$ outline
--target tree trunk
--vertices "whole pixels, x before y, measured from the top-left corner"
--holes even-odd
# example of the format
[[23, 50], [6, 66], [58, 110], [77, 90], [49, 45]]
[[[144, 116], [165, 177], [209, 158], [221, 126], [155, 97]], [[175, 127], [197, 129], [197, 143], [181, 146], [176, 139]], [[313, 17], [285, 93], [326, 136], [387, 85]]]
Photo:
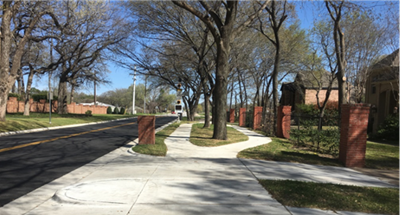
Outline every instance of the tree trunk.
[[205, 101], [204, 102], [205, 118], [205, 122], [203, 127], [205, 128], [209, 128], [210, 126], [210, 105], [209, 103], [210, 95], [207, 93], [204, 94]]
[[192, 105], [192, 108], [190, 108], [190, 114], [189, 121], [195, 121], [195, 115], [197, 111], [197, 105]]
[[15, 82], [12, 86], [12, 93], [17, 94], [17, 88], [15, 84]]
[[1, 90], [0, 93], [0, 121], [5, 121], [7, 101], [8, 97], [8, 91], [5, 91]]
[[21, 68], [18, 73], [19, 75], [18, 79], [17, 77], [18, 89], [18, 94], [21, 95], [23, 94], [24, 89], [23, 84], [24, 86], [23, 80], [23, 76]]
[[73, 80], [71, 83], [71, 88], [70, 99], [70, 103], [71, 105], [74, 101], [74, 97], [76, 82], [76, 80]]
[[230, 99], [230, 106], [229, 110], [232, 109], [232, 105], [233, 97], [234, 85], [233, 87], [234, 83], [234, 79], [232, 77], [231, 90], [230, 89], [231, 93], [229, 94], [231, 94]]
[[228, 60], [229, 60], [230, 46], [230, 35], [226, 34], [231, 31], [225, 30], [227, 31], [221, 35], [221, 39], [217, 43], [217, 58], [216, 81], [215, 88], [213, 93], [213, 97], [215, 106], [215, 115], [213, 115], [214, 121], [215, 122], [213, 134], [213, 139], [226, 140], [227, 138], [227, 131], [226, 127], [227, 119], [226, 111], [227, 105], [227, 77], [229, 65]]
[[[342, 8], [344, 1], [339, 1], [337, 6], [335, 2], [325, 1], [326, 6], [334, 23], [333, 34], [335, 48], [335, 52], [338, 68], [337, 76], [338, 86], [338, 104], [339, 116], [341, 113], [341, 106], [346, 103], [345, 86], [343, 78], [344, 78], [346, 64], [345, 59], [345, 47], [344, 34], [340, 28], [340, 24]], [[331, 11], [330, 6], [332, 6], [335, 10], [335, 14]]]
[[33, 78], [34, 74], [34, 72], [32, 69], [29, 74], [28, 79], [27, 86], [25, 94], [25, 99], [24, 114], [22, 115], [27, 116], [31, 115], [30, 114], [30, 102], [29, 104], [30, 96], [30, 92]]
[[273, 124], [274, 134], [276, 134], [277, 120], [278, 105], [279, 101], [278, 90], [278, 76], [280, 60], [280, 46], [278, 30], [274, 32], [275, 36], [275, 42], [276, 42], [275, 46], [276, 50], [275, 56], [274, 67], [272, 75], [273, 81], [273, 113], [274, 111]]
[[239, 90], [240, 105], [240, 108], [243, 108], [243, 95], [241, 83], [240, 73], [238, 76]]
[[58, 99], [58, 114], [66, 114], [68, 113], [67, 106], [67, 81], [65, 77], [61, 77], [59, 82]]
[[248, 99], [246, 85], [245, 80], [242, 79], [242, 76], [241, 78], [243, 82], [243, 88], [244, 96], [246, 111], [249, 111], [248, 106]]

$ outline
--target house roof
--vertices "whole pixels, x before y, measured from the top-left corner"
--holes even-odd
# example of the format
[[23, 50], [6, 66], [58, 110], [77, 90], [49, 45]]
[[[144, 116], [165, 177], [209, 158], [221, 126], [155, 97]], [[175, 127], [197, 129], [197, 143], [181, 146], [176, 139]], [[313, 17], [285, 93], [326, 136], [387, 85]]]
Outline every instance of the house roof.
[[373, 70], [387, 67], [398, 67], [399, 65], [399, 49], [398, 49], [392, 53], [381, 60], [372, 66], [372, 68]]
[[398, 49], [392, 53], [381, 60], [375, 64], [371, 67], [371, 72], [372, 82], [388, 81], [396, 79], [398, 79], [399, 71], [399, 49]]
[[296, 89], [295, 83], [294, 82], [288, 83], [284, 82], [283, 84], [282, 82], [281, 91], [286, 90], [294, 92]]
[[[281, 92], [283, 90], [295, 91], [297, 87], [298, 88], [309, 89], [314, 89], [319, 88], [318, 82], [322, 82], [322, 89], [326, 89], [329, 85], [329, 81], [332, 77], [331, 73], [328, 72], [324, 70], [322, 71], [314, 71], [314, 74], [310, 71], [304, 71], [298, 72], [294, 82], [287, 83], [283, 83], [281, 88]], [[336, 79], [335, 78], [332, 85], [332, 89], [334, 89], [338, 88], [338, 83]]]

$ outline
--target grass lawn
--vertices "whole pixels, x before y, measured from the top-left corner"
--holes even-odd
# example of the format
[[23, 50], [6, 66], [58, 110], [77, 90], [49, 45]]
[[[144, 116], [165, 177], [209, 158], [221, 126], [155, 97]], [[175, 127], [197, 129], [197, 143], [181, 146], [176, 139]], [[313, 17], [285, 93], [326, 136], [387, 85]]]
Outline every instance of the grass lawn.
[[[306, 148], [295, 148], [288, 140], [279, 138], [272, 138], [272, 142], [252, 148], [247, 149], [239, 152], [238, 157], [243, 158], [280, 161], [322, 165], [339, 166], [343, 166], [338, 160], [337, 158], [329, 155], [321, 154], [311, 151]], [[383, 169], [399, 169], [399, 146], [393, 145], [383, 144], [367, 141], [366, 162], [366, 168]]]
[[247, 136], [242, 133], [231, 127], [227, 127], [227, 132], [228, 140], [220, 140], [212, 139], [213, 131], [213, 125], [210, 126], [210, 128], [203, 128], [204, 123], [196, 123], [198, 124], [193, 124], [191, 132], [190, 141], [193, 144], [199, 146], [209, 146], [207, 147], [225, 145], [227, 144], [240, 142], [248, 140], [248, 136]]
[[383, 188], [361, 187], [329, 184], [306, 182], [302, 182], [286, 180], [279, 181], [271, 180], [260, 180], [260, 184], [279, 202], [286, 206], [312, 208], [326, 209], [336, 211], [351, 211], [381, 214], [399, 214], [399, 190], [392, 188]]
[[123, 118], [134, 117], [131, 115], [107, 114], [95, 114], [92, 116], [86, 116], [83, 114], [67, 114], [61, 115], [52, 113], [51, 118], [51, 124], [49, 124], [49, 113], [30, 113], [30, 116], [23, 116], [21, 112], [17, 114], [6, 114], [6, 122], [0, 122], [0, 132], [17, 131], [30, 129], [51, 127], [58, 126], [84, 123], [104, 121], [118, 119]]
[[331, 156], [323, 155], [305, 149], [293, 148], [293, 146], [288, 140], [279, 138], [271, 138], [273, 142], [244, 150], [238, 153], [238, 157], [243, 158], [255, 159], [266, 160], [280, 161], [300, 163], [315, 164], [319, 165], [342, 166], [340, 162], [335, 158]]
[[399, 169], [399, 145], [392, 145], [379, 143], [375, 142], [367, 141], [366, 159], [366, 163], [365, 167], [367, 168], [380, 169]]
[[143, 154], [157, 156], [165, 156], [167, 152], [167, 147], [164, 142], [165, 139], [179, 127], [180, 123], [173, 123], [162, 130], [156, 133], [155, 138], [155, 144], [153, 145], [148, 144], [144, 145], [136, 145], [136, 146], [132, 148], [132, 150], [138, 153]]

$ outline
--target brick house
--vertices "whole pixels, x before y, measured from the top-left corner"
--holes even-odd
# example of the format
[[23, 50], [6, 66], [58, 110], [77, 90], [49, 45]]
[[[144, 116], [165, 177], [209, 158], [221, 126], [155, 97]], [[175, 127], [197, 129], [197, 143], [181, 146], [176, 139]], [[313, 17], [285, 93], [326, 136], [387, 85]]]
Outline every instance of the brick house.
[[[329, 85], [329, 82], [332, 78], [330, 73], [326, 71], [317, 71], [313, 73], [308, 71], [306, 72], [299, 72], [295, 78], [294, 82], [287, 83], [283, 83], [281, 89], [282, 94], [280, 100], [280, 105], [287, 105], [292, 106], [292, 110], [296, 110], [295, 109], [296, 104], [317, 104], [317, 100], [316, 93], [319, 88], [319, 84], [321, 84], [321, 89], [318, 95], [319, 100], [322, 104], [326, 96], [326, 92]], [[331, 93], [329, 97], [329, 102], [338, 102], [338, 83], [336, 79], [332, 83]]]
[[365, 102], [371, 105], [371, 109], [369, 119], [370, 124], [369, 128], [369, 132], [375, 133], [377, 130], [379, 125], [384, 121], [387, 116], [394, 113], [398, 113], [399, 103], [399, 48], [396, 51], [381, 60], [370, 68], [370, 74], [367, 80], [366, 85]]

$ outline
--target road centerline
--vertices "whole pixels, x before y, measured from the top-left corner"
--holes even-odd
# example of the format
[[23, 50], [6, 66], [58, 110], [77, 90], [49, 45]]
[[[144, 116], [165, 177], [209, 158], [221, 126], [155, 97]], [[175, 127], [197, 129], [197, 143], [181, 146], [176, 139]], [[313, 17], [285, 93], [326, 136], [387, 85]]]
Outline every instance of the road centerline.
[[135, 124], [137, 122], [130, 122], [132, 123], [128, 123], [120, 125], [119, 125], [103, 128], [78, 133], [64, 136], [54, 138], [46, 140], [38, 141], [24, 144], [6, 148], [0, 149], [0, 153], [13, 150], [22, 148], [30, 146], [37, 145], [44, 143], [55, 141], [60, 139], [64, 139], [77, 136], [95, 132], [111, 129], [124, 126]]

